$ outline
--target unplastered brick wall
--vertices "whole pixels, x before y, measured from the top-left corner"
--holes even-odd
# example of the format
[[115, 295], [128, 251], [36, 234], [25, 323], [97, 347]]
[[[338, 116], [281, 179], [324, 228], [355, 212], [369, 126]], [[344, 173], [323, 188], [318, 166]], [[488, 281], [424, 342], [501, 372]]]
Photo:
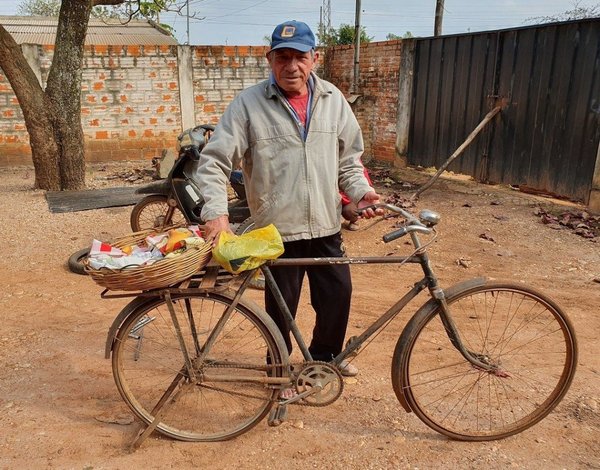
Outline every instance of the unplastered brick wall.
[[173, 146], [176, 137], [180, 131], [180, 106], [176, 46], [96, 46], [86, 48], [82, 76], [82, 122], [86, 143], [86, 160], [92, 161], [148, 159], [160, 155], [161, 149]]
[[239, 92], [269, 77], [269, 67], [265, 55], [268, 50], [267, 46], [194, 46], [194, 52], [192, 56], [194, 98], [195, 102], [195, 123], [200, 124], [209, 123], [216, 124], [228, 105]]
[[17, 99], [13, 92], [8, 80], [0, 70], [0, 165], [21, 165], [30, 163], [30, 152], [28, 136], [21, 110]]
[[[96, 46], [86, 46], [82, 67], [81, 120], [84, 132], [86, 160], [90, 162], [151, 158], [161, 154], [161, 149], [173, 145], [180, 130], [177, 58], [177, 48], [173, 46]], [[28, 135], [18, 102], [5, 76], [0, 73], [0, 107], [3, 118], [0, 122], [0, 165], [31, 164], [31, 157]], [[39, 74], [44, 88], [54, 52], [54, 46], [37, 46], [36, 61], [33, 67]]]
[[[267, 47], [257, 46], [96, 46], [86, 47], [82, 70], [82, 123], [85, 139], [85, 153], [87, 162], [146, 159], [161, 155], [163, 149], [175, 148], [177, 135], [182, 131], [182, 111], [181, 100], [192, 100], [194, 104], [192, 121], [197, 124], [217, 122], [229, 102], [242, 90], [268, 77], [269, 70], [265, 55]], [[31, 165], [31, 156], [28, 135], [18, 102], [5, 76], [0, 71], [0, 165]], [[32, 66], [38, 73], [44, 87], [53, 56], [54, 46], [27, 46], [35, 48], [36, 63]], [[181, 93], [179, 77], [181, 73], [192, 76], [193, 97]], [[182, 47], [190, 47], [192, 59], [191, 70], [184, 64], [178, 64], [178, 50]]]
[[[163, 149], [174, 148], [177, 135], [182, 131], [182, 104], [193, 100], [193, 108], [186, 121], [197, 124], [216, 123], [231, 100], [242, 90], [268, 77], [269, 69], [265, 55], [267, 46], [88, 46], [85, 51], [82, 73], [82, 122], [85, 138], [86, 160], [92, 162], [120, 160], [148, 159], [161, 154]], [[396, 127], [399, 84], [400, 40], [361, 45], [358, 98], [352, 106], [362, 127], [365, 140], [365, 162], [372, 158], [392, 162], [396, 156]], [[32, 164], [28, 136], [20, 108], [8, 81], [0, 71], [0, 165]], [[338, 46], [324, 51], [317, 73], [335, 84], [349, 97], [352, 85], [354, 53], [352, 46]], [[53, 55], [54, 46], [28, 46], [36, 48], [34, 66], [44, 86]], [[191, 64], [178, 60], [178, 52], [190, 47]], [[191, 85], [188, 91], [181, 89], [180, 75], [191, 76]]]
[[362, 129], [365, 142], [365, 153], [363, 158], [367, 161], [371, 159], [393, 162], [397, 155], [396, 148], [399, 88], [400, 61], [402, 48], [400, 40], [369, 43], [361, 46], [359, 57], [359, 77], [357, 90], [352, 89], [354, 70], [354, 46], [337, 46], [327, 49], [324, 60], [322, 75], [341, 89], [347, 97], [357, 95], [352, 107]]

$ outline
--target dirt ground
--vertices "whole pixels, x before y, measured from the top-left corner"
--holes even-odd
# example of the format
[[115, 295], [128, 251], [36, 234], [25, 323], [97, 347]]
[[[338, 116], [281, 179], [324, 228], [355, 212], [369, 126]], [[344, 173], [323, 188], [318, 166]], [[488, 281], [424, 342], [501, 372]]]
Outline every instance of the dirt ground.
[[[210, 444], [177, 442], [154, 434], [133, 454], [127, 450], [137, 428], [113, 381], [110, 361], [103, 358], [107, 329], [127, 299], [102, 300], [99, 296], [101, 289], [86, 276], [71, 274], [65, 265], [69, 255], [97, 238], [107, 240], [127, 233], [131, 206], [61, 214], [50, 214], [43, 191], [33, 190], [33, 169], [0, 169], [0, 237], [4, 247], [0, 262], [0, 310], [2, 317], [0, 336], [0, 469], [242, 468], [289, 469], [482, 468], [528, 468], [553, 469], [600, 468], [600, 241], [600, 237], [585, 239], [572, 230], [543, 224], [535, 210], [556, 211], [568, 206], [558, 201], [525, 195], [506, 187], [486, 186], [458, 178], [441, 180], [420, 198], [416, 209], [429, 208], [441, 213], [440, 236], [429, 251], [443, 286], [481, 275], [530, 284], [549, 294], [567, 311], [577, 330], [580, 353], [578, 370], [569, 393], [553, 413], [533, 428], [508, 439], [486, 443], [453, 442], [426, 427], [414, 415], [404, 413], [391, 388], [390, 366], [394, 345], [408, 317], [397, 318], [356, 360], [361, 374], [346, 381], [345, 393], [338, 401], [326, 408], [291, 407], [289, 420], [278, 428], [269, 428], [265, 422], [233, 441]], [[376, 311], [391, 303], [417, 279], [415, 268], [353, 266], [355, 296], [348, 334], [355, 334], [373, 318]], [[409, 250], [402, 240], [385, 245], [380, 236], [391, 229], [392, 219], [373, 224], [362, 220], [360, 231], [344, 233], [348, 251], [354, 255], [375, 255]], [[119, 168], [106, 166], [90, 168], [87, 180], [90, 188], [124, 184], [123, 178], [113, 178]], [[304, 330], [313, 323], [307, 297], [302, 298], [300, 316]], [[403, 188], [389, 179], [379, 180], [379, 191], [390, 194]], [[401, 175], [405, 181], [424, 181], [426, 174], [405, 170]]]

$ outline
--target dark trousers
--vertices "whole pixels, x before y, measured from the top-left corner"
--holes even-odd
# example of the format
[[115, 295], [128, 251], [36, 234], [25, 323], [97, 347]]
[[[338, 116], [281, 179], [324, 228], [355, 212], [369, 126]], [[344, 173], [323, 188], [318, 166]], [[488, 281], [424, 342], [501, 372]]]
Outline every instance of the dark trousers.
[[[311, 304], [316, 313], [316, 321], [309, 350], [314, 360], [329, 361], [342, 350], [348, 321], [352, 289], [349, 265], [325, 265], [321, 266], [298, 266], [272, 267], [271, 270], [277, 284], [294, 318], [295, 319], [305, 273], [308, 274]], [[285, 242], [283, 258], [326, 257], [335, 257], [344, 256], [341, 234], [316, 239]], [[266, 310], [277, 325], [282, 333], [289, 352], [293, 351], [289, 329], [273, 295], [267, 287], [265, 291], [265, 300]]]

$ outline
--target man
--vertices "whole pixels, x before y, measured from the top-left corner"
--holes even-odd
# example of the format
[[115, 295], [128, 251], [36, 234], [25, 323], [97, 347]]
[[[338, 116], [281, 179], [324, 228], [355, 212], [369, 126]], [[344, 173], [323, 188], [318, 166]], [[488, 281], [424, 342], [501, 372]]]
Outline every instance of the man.
[[[352, 111], [339, 89], [312, 73], [318, 59], [313, 32], [304, 22], [288, 21], [275, 28], [267, 57], [271, 70], [271, 78], [245, 90], [237, 96], [224, 113], [210, 140], [203, 150], [195, 176], [205, 202], [201, 215], [206, 224], [207, 237], [214, 240], [221, 231], [229, 231], [226, 184], [230, 171], [241, 163], [250, 211], [257, 227], [274, 224], [282, 236], [285, 251], [283, 258], [344, 256], [340, 231], [341, 198], [339, 188], [360, 208], [379, 202], [379, 197], [365, 178], [360, 160], [364, 148], [360, 128]], [[352, 288], [349, 265], [304, 267], [279, 267], [271, 270], [291, 312], [295, 317], [305, 271], [309, 279], [312, 305], [316, 312], [316, 324], [309, 350], [315, 360], [330, 361], [342, 350], [348, 319]], [[266, 309], [282, 332], [290, 353], [292, 347], [288, 328], [271, 292], [267, 289], [265, 293]], [[357, 369], [352, 364], [344, 363], [341, 371], [346, 375], [356, 375]], [[376, 212], [368, 208], [363, 215], [370, 219]]]

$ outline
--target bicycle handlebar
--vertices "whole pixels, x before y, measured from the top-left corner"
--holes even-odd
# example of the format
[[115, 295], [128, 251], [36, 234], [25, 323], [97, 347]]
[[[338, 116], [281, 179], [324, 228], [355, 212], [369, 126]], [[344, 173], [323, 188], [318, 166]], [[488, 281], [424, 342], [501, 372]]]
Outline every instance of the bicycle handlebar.
[[418, 232], [428, 234], [432, 232], [432, 229], [424, 226], [416, 225], [409, 225], [400, 228], [394, 231], [383, 236], [383, 242], [388, 243], [401, 237], [409, 233], [414, 232]]
[[358, 209], [357, 212], [360, 215], [364, 211], [370, 209], [374, 210], [379, 209], [386, 209], [392, 212], [398, 213], [404, 217], [410, 224], [423, 225], [419, 220], [419, 219], [409, 212], [399, 207], [386, 203], [377, 203]]
[[429, 234], [434, 230], [427, 226], [411, 213], [399, 207], [385, 203], [379, 203], [368, 206], [362, 208], [357, 211], [359, 215], [364, 211], [370, 209], [374, 210], [379, 209], [385, 209], [395, 213], [399, 214], [407, 220], [408, 224], [394, 231], [383, 236], [383, 242], [388, 243], [401, 237], [409, 233], [418, 232], [426, 234]]

